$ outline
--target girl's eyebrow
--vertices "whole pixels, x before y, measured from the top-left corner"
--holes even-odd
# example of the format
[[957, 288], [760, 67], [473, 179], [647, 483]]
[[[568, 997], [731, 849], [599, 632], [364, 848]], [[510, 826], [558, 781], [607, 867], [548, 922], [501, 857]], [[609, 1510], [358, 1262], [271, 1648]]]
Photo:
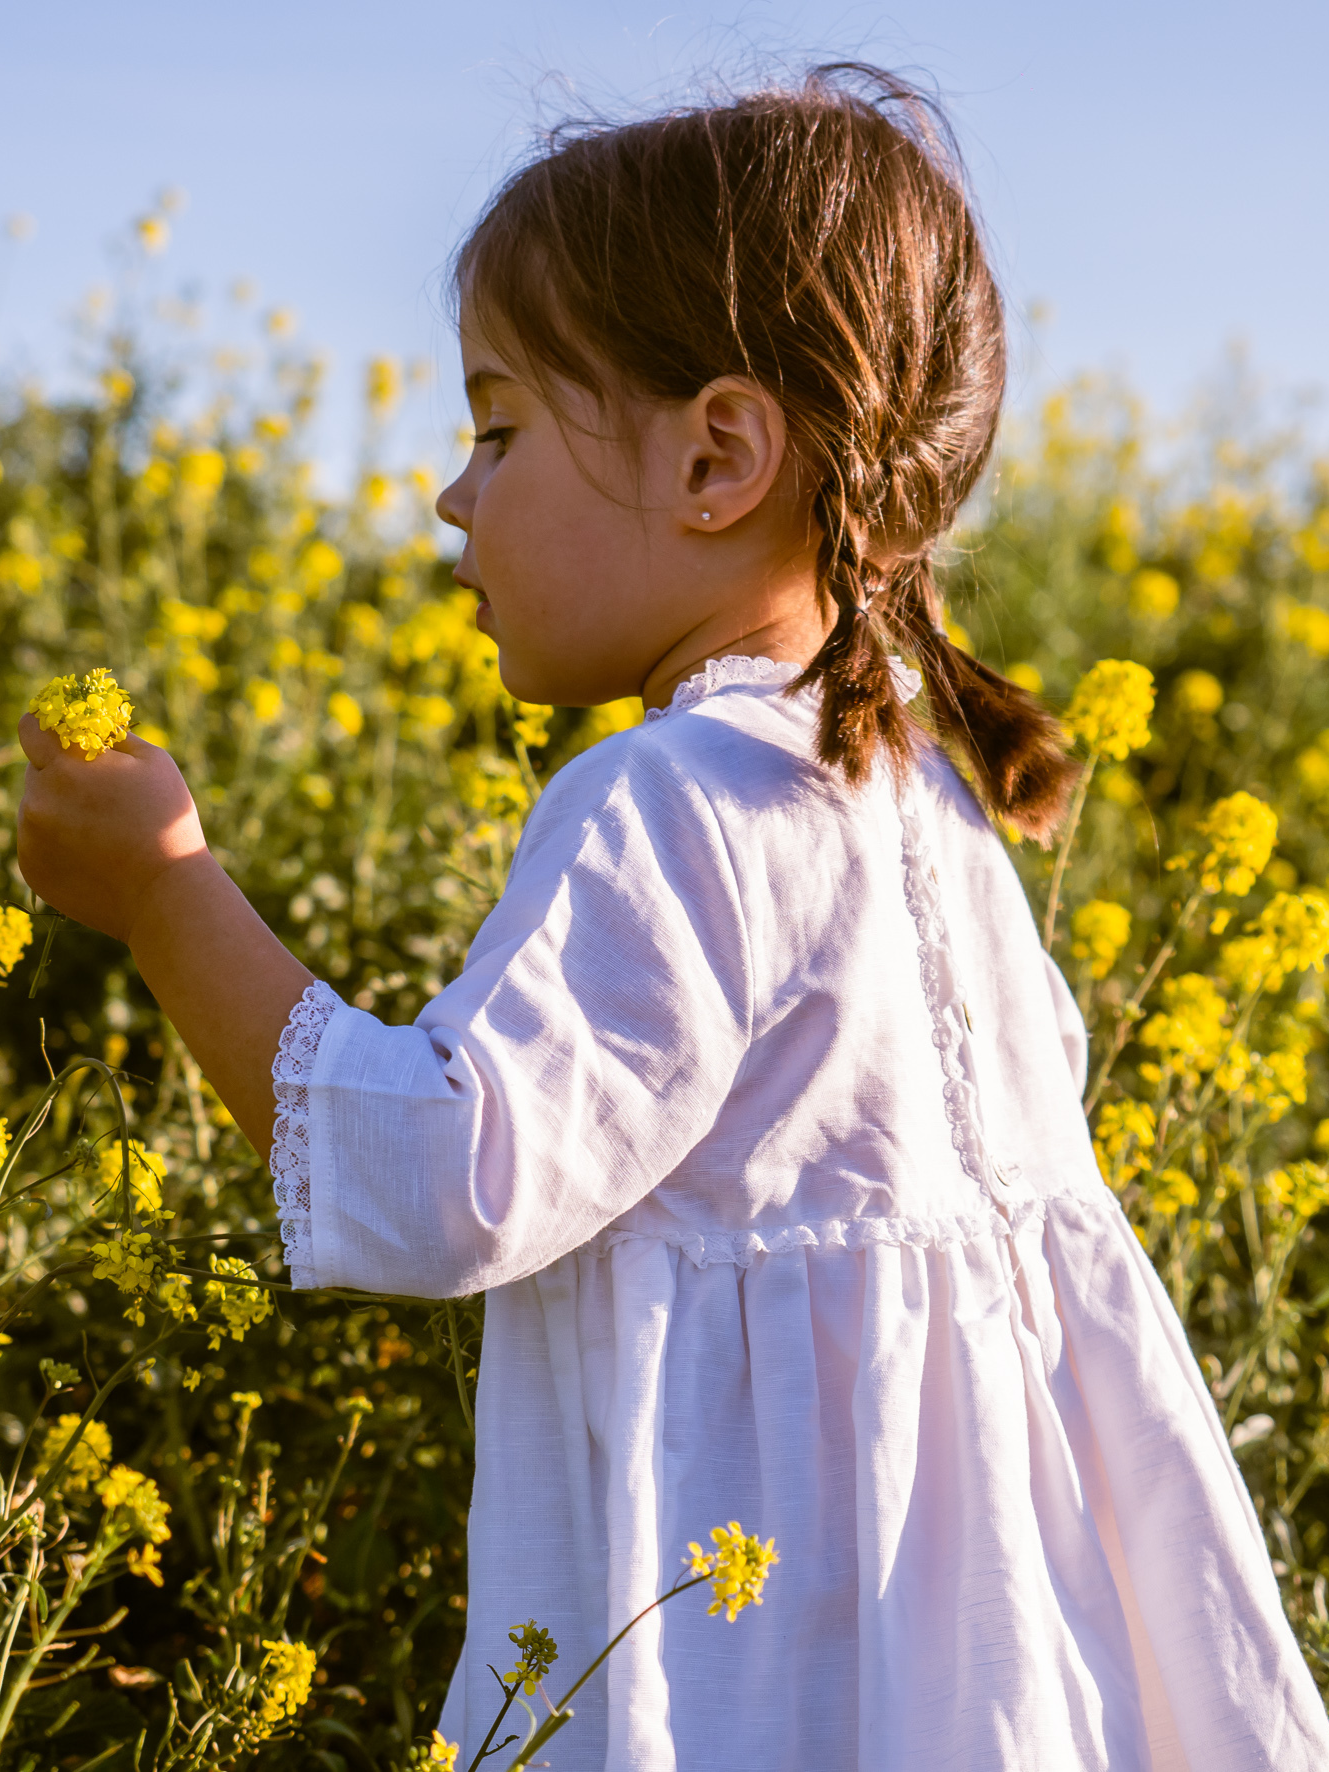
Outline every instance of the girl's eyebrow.
[[496, 383], [508, 383], [515, 384], [515, 378], [504, 371], [482, 365], [467, 376], [464, 384], [467, 397], [472, 401]]

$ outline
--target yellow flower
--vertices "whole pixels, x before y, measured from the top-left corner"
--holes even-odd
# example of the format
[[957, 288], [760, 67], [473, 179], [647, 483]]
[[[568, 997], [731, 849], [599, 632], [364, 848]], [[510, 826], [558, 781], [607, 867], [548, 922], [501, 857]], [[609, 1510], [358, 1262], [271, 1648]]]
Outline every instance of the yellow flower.
[[151, 215], [139, 219], [135, 225], [135, 230], [140, 244], [145, 253], [150, 256], [157, 256], [166, 249], [170, 239], [170, 231], [168, 223], [161, 216]]
[[380, 355], [369, 362], [366, 374], [366, 399], [373, 415], [381, 419], [388, 414], [400, 398], [402, 381], [400, 363], [394, 358]]
[[1198, 828], [1210, 841], [1210, 850], [1201, 863], [1201, 885], [1206, 892], [1226, 891], [1234, 896], [1245, 896], [1268, 863], [1277, 838], [1278, 816], [1265, 802], [1243, 790], [1214, 803]]
[[1157, 569], [1146, 568], [1137, 572], [1131, 584], [1129, 598], [1130, 613], [1137, 618], [1165, 619], [1176, 612], [1180, 595], [1180, 588], [1175, 578]]
[[247, 1392], [233, 1392], [230, 1401], [246, 1414], [250, 1414], [261, 1406], [263, 1400], [260, 1394], [256, 1392], [251, 1391]]
[[1175, 1217], [1183, 1205], [1189, 1207], [1197, 1204], [1199, 1197], [1198, 1189], [1193, 1179], [1183, 1171], [1173, 1168], [1165, 1168], [1150, 1178], [1148, 1185], [1149, 1202], [1153, 1210], [1164, 1217]]
[[1329, 1170], [1323, 1165], [1303, 1161], [1275, 1171], [1263, 1178], [1260, 1191], [1266, 1203], [1285, 1208], [1299, 1218], [1310, 1218], [1329, 1206]]
[[343, 571], [344, 561], [338, 550], [325, 540], [315, 539], [306, 548], [298, 563], [298, 572], [307, 590], [316, 591], [337, 579]]
[[25, 595], [34, 596], [40, 591], [43, 581], [43, 570], [41, 560], [32, 554], [14, 550], [5, 550], [0, 553], [0, 584], [9, 586]]
[[122, 406], [128, 403], [134, 393], [135, 385], [134, 377], [127, 370], [117, 366], [106, 370], [100, 377], [101, 386], [111, 406]]
[[111, 1280], [118, 1290], [131, 1295], [133, 1301], [123, 1315], [141, 1327], [145, 1321], [141, 1299], [167, 1271], [162, 1245], [156, 1243], [151, 1232], [128, 1232], [113, 1241], [98, 1241], [91, 1245], [94, 1278]]
[[453, 705], [444, 697], [436, 695], [407, 696], [405, 707], [408, 714], [428, 730], [441, 730], [450, 725], [454, 717]]
[[178, 472], [181, 490], [197, 504], [206, 505], [214, 499], [224, 480], [226, 469], [225, 457], [217, 450], [209, 447], [185, 452], [179, 459]]
[[373, 605], [357, 602], [346, 604], [343, 614], [349, 637], [355, 644], [367, 648], [373, 648], [381, 645], [384, 637], [384, 626], [381, 614]]
[[632, 697], [601, 705], [588, 710], [580, 728], [579, 741], [584, 748], [640, 724], [644, 716], [644, 708], [639, 698]]
[[361, 707], [355, 699], [344, 691], [336, 691], [328, 698], [328, 715], [348, 737], [355, 738], [361, 733], [364, 725], [364, 717]]
[[1153, 1110], [1147, 1103], [1125, 1098], [1119, 1101], [1106, 1103], [1100, 1110], [1094, 1133], [1094, 1151], [1105, 1182], [1118, 1189], [1124, 1188], [1148, 1163], [1148, 1154], [1154, 1143], [1156, 1132], [1156, 1118]]
[[163, 1587], [163, 1578], [160, 1571], [161, 1557], [154, 1544], [149, 1542], [140, 1547], [131, 1548], [127, 1557], [128, 1570], [133, 1575], [147, 1579], [153, 1586]]
[[96, 1491], [108, 1516], [114, 1516], [110, 1526], [122, 1535], [139, 1534], [155, 1545], [166, 1541], [172, 1535], [165, 1519], [171, 1509], [160, 1494], [155, 1480], [125, 1465], [115, 1467], [96, 1484]]
[[1164, 982], [1161, 994], [1165, 1008], [1151, 1017], [1140, 1031], [1141, 1042], [1158, 1050], [1166, 1062], [1184, 1076], [1192, 1076], [1215, 1069], [1228, 1042], [1226, 1027], [1228, 1008], [1226, 999], [1213, 981], [1199, 974], [1187, 974]]
[[519, 1654], [515, 1668], [503, 1677], [507, 1685], [521, 1684], [527, 1696], [534, 1695], [540, 1682], [558, 1657], [557, 1644], [547, 1631], [541, 1628], [531, 1619], [524, 1626], [516, 1627], [509, 1632], [509, 1639], [518, 1646]]
[[292, 422], [287, 414], [280, 412], [258, 415], [254, 423], [254, 431], [257, 436], [269, 441], [281, 440], [289, 434]]
[[260, 1722], [270, 1729], [285, 1719], [294, 1717], [300, 1708], [307, 1702], [316, 1665], [316, 1653], [301, 1642], [289, 1643], [264, 1639], [262, 1646], [267, 1651], [261, 1668], [262, 1690], [258, 1715]]
[[246, 685], [245, 695], [259, 723], [265, 725], [274, 722], [281, 713], [283, 701], [281, 689], [275, 682], [255, 678]]
[[396, 491], [394, 484], [387, 476], [381, 473], [371, 473], [362, 481], [362, 491], [365, 502], [371, 509], [378, 510], [386, 507], [393, 501]]
[[1219, 969], [1224, 977], [1247, 993], [1261, 987], [1279, 990], [1287, 973], [1312, 969], [1323, 972], [1329, 949], [1329, 897], [1314, 889], [1300, 893], [1278, 892], [1264, 908], [1257, 920], [1246, 927], [1250, 933], [1224, 945], [1219, 954]]
[[0, 907], [0, 981], [7, 978], [31, 942], [33, 933], [31, 917], [26, 911], [14, 906]]
[[[161, 1154], [146, 1149], [139, 1141], [130, 1139], [130, 1185], [136, 1210], [152, 1213], [160, 1212], [162, 1206], [161, 1183], [165, 1176], [167, 1162]], [[102, 1187], [117, 1188], [121, 1182], [123, 1159], [122, 1147], [118, 1141], [103, 1147], [98, 1156], [97, 1179]]]
[[516, 714], [513, 723], [514, 731], [518, 740], [530, 749], [544, 747], [548, 741], [548, 726], [554, 711], [553, 707], [539, 704], [528, 704], [517, 702], [515, 706]]
[[728, 1527], [715, 1527], [709, 1535], [718, 1549], [706, 1554], [696, 1541], [688, 1545], [692, 1575], [709, 1577], [715, 1597], [708, 1609], [710, 1616], [725, 1610], [728, 1622], [733, 1622], [746, 1605], [762, 1605], [762, 1589], [771, 1567], [780, 1561], [771, 1538], [763, 1545], [756, 1536], [745, 1536], [739, 1522], [731, 1521]]
[[1042, 675], [1032, 663], [1018, 662], [1006, 668], [1005, 674], [1010, 681], [1031, 694], [1040, 695], [1044, 688]]
[[1300, 786], [1304, 796], [1313, 801], [1329, 800], [1329, 730], [1320, 734], [1315, 744], [1299, 754], [1296, 760], [1296, 767]]
[[36, 713], [41, 730], [54, 732], [63, 749], [78, 748], [87, 761], [126, 738], [134, 706], [121, 690], [109, 670], [99, 667], [80, 679], [74, 674], [54, 678], [28, 703], [28, 711]]
[[[93, 1482], [102, 1477], [111, 1460], [112, 1446], [110, 1433], [102, 1422], [93, 1419], [88, 1424], [57, 1481], [55, 1493], [61, 1496], [81, 1496], [87, 1494]], [[45, 1425], [39, 1456], [34, 1474], [40, 1478], [55, 1466], [82, 1418], [79, 1414], [66, 1414]]]
[[1106, 977], [1129, 939], [1132, 919], [1129, 911], [1125, 907], [1109, 901], [1093, 900], [1077, 908], [1072, 917], [1072, 953], [1075, 958], [1091, 960], [1090, 973], [1096, 980]]
[[1314, 605], [1300, 605], [1290, 602], [1284, 605], [1282, 612], [1284, 628], [1290, 638], [1306, 646], [1314, 657], [1329, 657], [1329, 612]]
[[[0, 1115], [0, 1165], [5, 1161], [8, 1151], [10, 1141], [9, 1134], [9, 1123], [7, 1117]], [[11, 1338], [5, 1337], [5, 1343]], [[5, 1345], [1, 1341], [0, 1345]]]
[[270, 311], [265, 317], [264, 326], [270, 336], [277, 338], [289, 336], [295, 331], [298, 321], [295, 311], [290, 308], [278, 308]]
[[1077, 684], [1064, 718], [1069, 731], [1093, 754], [1104, 754], [1118, 761], [1150, 742], [1148, 723], [1154, 704], [1155, 691], [1152, 674], [1147, 668], [1132, 661], [1105, 659], [1094, 665]]
[[[208, 1263], [214, 1274], [225, 1277], [207, 1281], [204, 1291], [205, 1302], [217, 1310], [231, 1339], [241, 1343], [247, 1331], [271, 1315], [273, 1307], [270, 1292], [257, 1285], [238, 1285], [227, 1281], [244, 1280], [255, 1281], [257, 1277], [252, 1267], [239, 1258], [226, 1258], [211, 1254]], [[215, 1324], [208, 1327], [209, 1347], [214, 1350], [220, 1348], [223, 1331], [222, 1326]]]
[[1206, 716], [1215, 714], [1224, 702], [1224, 690], [1220, 681], [1209, 672], [1198, 669], [1184, 671], [1174, 685], [1174, 697], [1177, 707], [1184, 713]]
[[442, 1768], [444, 1772], [455, 1772], [456, 1762], [460, 1749], [460, 1743], [449, 1743], [438, 1730], [433, 1730], [428, 1753], [428, 1763]]

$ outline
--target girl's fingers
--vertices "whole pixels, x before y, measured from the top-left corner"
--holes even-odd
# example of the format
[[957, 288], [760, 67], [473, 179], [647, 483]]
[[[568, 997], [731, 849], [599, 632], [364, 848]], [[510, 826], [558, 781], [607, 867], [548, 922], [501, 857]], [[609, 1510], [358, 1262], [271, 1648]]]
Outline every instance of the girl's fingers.
[[36, 716], [31, 713], [25, 713], [20, 720], [18, 727], [18, 739], [27, 759], [34, 768], [43, 769], [60, 756], [61, 750], [59, 742], [52, 733], [43, 731]]

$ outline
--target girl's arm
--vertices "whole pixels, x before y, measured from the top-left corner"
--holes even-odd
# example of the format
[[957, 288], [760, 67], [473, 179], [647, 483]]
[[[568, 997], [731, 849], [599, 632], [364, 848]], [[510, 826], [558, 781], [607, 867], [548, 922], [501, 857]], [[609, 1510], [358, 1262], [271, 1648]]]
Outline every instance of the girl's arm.
[[18, 823], [18, 860], [24, 879], [45, 902], [72, 918], [128, 943], [143, 979], [258, 1153], [267, 1158], [275, 1108], [270, 1069], [289, 1013], [313, 977], [272, 934], [207, 849], [197, 811], [179, 770], [167, 753], [135, 737], [89, 761], [59, 745], [29, 714], [20, 723], [19, 736], [29, 763]]

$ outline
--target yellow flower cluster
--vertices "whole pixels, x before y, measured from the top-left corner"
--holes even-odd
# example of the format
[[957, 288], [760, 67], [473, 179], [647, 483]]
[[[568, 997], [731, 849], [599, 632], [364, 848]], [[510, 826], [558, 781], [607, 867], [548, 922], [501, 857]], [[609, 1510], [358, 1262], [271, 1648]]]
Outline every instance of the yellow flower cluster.
[[54, 732], [64, 750], [75, 746], [89, 760], [126, 738], [134, 708], [108, 669], [97, 668], [80, 679], [74, 674], [54, 677], [28, 704], [28, 711], [37, 715], [41, 730]]
[[1121, 951], [1129, 939], [1132, 921], [1130, 912], [1124, 907], [1111, 901], [1093, 900], [1078, 907], [1072, 917], [1072, 955], [1076, 958], [1090, 961], [1091, 976], [1096, 979], [1104, 979], [1112, 969]]
[[529, 749], [541, 748], [548, 743], [548, 727], [554, 712], [554, 707], [540, 704], [528, 704], [517, 702], [515, 706], [513, 729], [518, 740]]
[[[205, 1302], [219, 1313], [231, 1340], [243, 1341], [246, 1331], [262, 1322], [273, 1312], [271, 1293], [259, 1286], [228, 1284], [226, 1280], [257, 1280], [254, 1269], [242, 1259], [219, 1257], [213, 1253], [209, 1260], [211, 1271], [224, 1278], [207, 1281], [204, 1291]], [[208, 1345], [214, 1352], [221, 1347], [223, 1325], [209, 1324], [208, 1329]]]
[[290, 1643], [265, 1639], [262, 1645], [266, 1652], [262, 1668], [262, 1693], [258, 1712], [259, 1720], [267, 1732], [287, 1718], [293, 1718], [308, 1699], [317, 1658], [314, 1651], [301, 1642]]
[[1276, 1123], [1295, 1105], [1304, 1105], [1307, 1099], [1307, 1076], [1304, 1050], [1293, 1047], [1277, 1049], [1267, 1055], [1250, 1051], [1242, 1042], [1235, 1042], [1215, 1074], [1215, 1082], [1225, 1094], [1238, 1100], [1244, 1105], [1264, 1107], [1270, 1121]]
[[1275, 1171], [1265, 1177], [1261, 1186], [1261, 1193], [1266, 1203], [1289, 1211], [1298, 1218], [1309, 1218], [1329, 1207], [1329, 1170], [1323, 1165], [1310, 1162], [1299, 1162]]
[[1154, 1143], [1156, 1132], [1156, 1117], [1150, 1105], [1128, 1098], [1104, 1104], [1099, 1113], [1093, 1140], [1095, 1154], [1105, 1182], [1119, 1191], [1148, 1166], [1148, 1155]]
[[[1158, 1050], [1165, 1063], [1185, 1080], [1193, 1080], [1199, 1075], [1213, 1070], [1224, 1054], [1228, 1041], [1227, 1027], [1228, 1005], [1223, 993], [1208, 977], [1192, 973], [1164, 981], [1161, 994], [1164, 1007], [1144, 1024], [1140, 1036], [1143, 1043]], [[1158, 1072], [1151, 1067], [1140, 1069], [1148, 1080], [1157, 1080]]]
[[1258, 988], [1279, 989], [1288, 973], [1312, 969], [1323, 972], [1329, 951], [1329, 897], [1314, 889], [1300, 893], [1278, 892], [1263, 909], [1258, 919], [1247, 926], [1249, 933], [1224, 945], [1218, 956], [1219, 971], [1232, 985], [1248, 993]]
[[1182, 1207], [1191, 1207], [1198, 1203], [1199, 1191], [1193, 1178], [1181, 1170], [1169, 1167], [1161, 1170], [1149, 1178], [1147, 1190], [1150, 1205], [1153, 1211], [1166, 1218], [1175, 1218]]
[[715, 1527], [709, 1535], [717, 1550], [706, 1554], [697, 1542], [688, 1543], [691, 1574], [710, 1578], [715, 1598], [707, 1609], [711, 1616], [725, 1610], [728, 1622], [733, 1622], [747, 1605], [762, 1605], [762, 1590], [771, 1567], [779, 1561], [772, 1538], [763, 1544], [756, 1536], [744, 1535], [741, 1525], [732, 1520], [727, 1527]]
[[96, 1484], [96, 1492], [100, 1498], [109, 1521], [110, 1530], [120, 1536], [140, 1535], [154, 1545], [164, 1542], [172, 1536], [166, 1521], [170, 1508], [160, 1494], [155, 1480], [125, 1465], [117, 1465]]
[[1148, 724], [1154, 706], [1155, 692], [1153, 676], [1147, 668], [1133, 661], [1106, 659], [1095, 664], [1077, 684], [1063, 720], [1072, 736], [1081, 741], [1092, 755], [1106, 755], [1120, 762], [1131, 752], [1148, 744], [1151, 736]]
[[0, 909], [0, 981], [6, 979], [20, 959], [32, 940], [32, 921], [28, 913], [16, 906], [6, 906]]
[[509, 1631], [509, 1639], [518, 1647], [518, 1658], [514, 1669], [502, 1677], [507, 1685], [521, 1684], [527, 1696], [534, 1695], [540, 1682], [558, 1657], [557, 1644], [547, 1631], [537, 1626], [533, 1618], [525, 1625]]
[[435, 1730], [432, 1735], [429, 1750], [429, 1763], [442, 1768], [442, 1772], [455, 1772], [456, 1762], [460, 1749], [460, 1743], [448, 1743], [440, 1732]]
[[[63, 1497], [86, 1495], [94, 1482], [103, 1476], [110, 1462], [112, 1447], [109, 1431], [101, 1421], [91, 1420], [88, 1424], [57, 1481], [54, 1492]], [[40, 1478], [55, 1467], [83, 1417], [77, 1414], [65, 1414], [46, 1424], [34, 1475]]]
[[141, 1300], [166, 1270], [166, 1263], [160, 1246], [150, 1232], [129, 1232], [114, 1241], [103, 1240], [91, 1244], [90, 1251], [94, 1258], [93, 1278], [111, 1280], [120, 1291], [132, 1295], [134, 1300], [124, 1313], [126, 1318], [141, 1327], [146, 1323]]
[[[165, 1176], [166, 1166], [165, 1158], [157, 1152], [149, 1151], [137, 1140], [130, 1140], [130, 1186], [136, 1211], [155, 1215], [162, 1211], [161, 1183]], [[118, 1141], [103, 1148], [98, 1157], [97, 1178], [100, 1185], [108, 1190], [121, 1184], [123, 1160], [122, 1147]]]
[[1210, 841], [1210, 850], [1201, 863], [1201, 887], [1207, 892], [1224, 891], [1234, 896], [1245, 896], [1268, 864], [1277, 838], [1278, 816], [1266, 803], [1244, 790], [1216, 802], [1198, 828]]

